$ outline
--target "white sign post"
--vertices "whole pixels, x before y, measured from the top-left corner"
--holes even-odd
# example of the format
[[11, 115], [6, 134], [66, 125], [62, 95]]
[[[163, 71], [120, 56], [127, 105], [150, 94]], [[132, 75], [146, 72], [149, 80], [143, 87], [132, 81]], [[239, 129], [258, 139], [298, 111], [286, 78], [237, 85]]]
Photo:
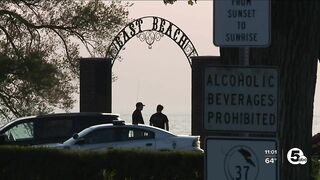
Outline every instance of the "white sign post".
[[214, 0], [214, 43], [216, 46], [227, 47], [239, 47], [243, 46], [248, 47], [266, 47], [270, 45], [271, 40], [271, 25], [270, 20], [271, 0]]
[[204, 120], [203, 124], [205, 129], [211, 131], [222, 131], [263, 132], [267, 132], [269, 133], [277, 131], [278, 115], [278, 72], [276, 68], [258, 67], [246, 67], [223, 66], [219, 67], [208, 67], [205, 69], [204, 92]]
[[210, 137], [206, 139], [205, 160], [205, 174], [206, 180], [275, 180], [279, 179], [279, 162], [280, 158], [277, 153], [278, 151], [278, 141], [275, 139], [252, 138], [248, 139], [244, 138], [239, 138], [231, 137], [227, 138], [217, 137]]

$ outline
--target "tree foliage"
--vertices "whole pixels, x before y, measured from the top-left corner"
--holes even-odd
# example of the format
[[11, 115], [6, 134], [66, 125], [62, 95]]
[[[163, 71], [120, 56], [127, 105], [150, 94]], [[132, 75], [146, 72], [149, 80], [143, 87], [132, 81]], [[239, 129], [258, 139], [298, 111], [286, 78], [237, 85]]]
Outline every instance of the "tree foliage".
[[74, 102], [72, 95], [77, 89], [77, 85], [73, 79], [78, 77], [78, 60], [80, 47], [84, 47], [91, 56], [100, 56], [104, 57], [107, 46], [113, 35], [126, 23], [128, 14], [127, 8], [130, 4], [124, 4], [120, 2], [93, 0], [95, 1], [53, 0], [2, 0], [0, 3], [0, 115], [6, 119], [10, 119], [14, 117], [43, 113], [51, 111], [57, 107], [67, 110], [71, 108]]
[[[173, 4], [178, 0], [164, 0], [162, 1], [166, 4]], [[191, 5], [192, 5], [198, 1], [196, 0], [188, 0], [188, 4]]]

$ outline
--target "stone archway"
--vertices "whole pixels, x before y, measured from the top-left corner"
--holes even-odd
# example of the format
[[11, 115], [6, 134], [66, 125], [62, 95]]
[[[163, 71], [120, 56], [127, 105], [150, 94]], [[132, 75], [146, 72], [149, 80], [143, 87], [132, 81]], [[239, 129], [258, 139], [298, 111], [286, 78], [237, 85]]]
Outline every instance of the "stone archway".
[[158, 41], [165, 35], [176, 43], [184, 53], [190, 66], [192, 65], [191, 57], [198, 56], [198, 54], [193, 44], [189, 38], [178, 26], [163, 18], [154, 16], [146, 16], [134, 20], [126, 25], [113, 39], [106, 52], [105, 58], [81, 58], [80, 65], [80, 112], [112, 112], [112, 67], [116, 60], [120, 51], [122, 50], [127, 42], [135, 36], [147, 44], [149, 49], [151, 49], [154, 42]]

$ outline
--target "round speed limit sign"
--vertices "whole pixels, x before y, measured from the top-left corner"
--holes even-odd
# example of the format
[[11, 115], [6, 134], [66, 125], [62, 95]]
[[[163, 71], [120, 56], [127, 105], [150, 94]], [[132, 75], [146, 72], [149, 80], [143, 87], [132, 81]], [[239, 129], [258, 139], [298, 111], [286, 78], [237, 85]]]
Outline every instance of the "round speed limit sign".
[[224, 168], [226, 177], [230, 180], [255, 180], [257, 177], [259, 170], [259, 163], [257, 158], [255, 154], [250, 148], [246, 146], [239, 145], [234, 147], [229, 151], [225, 157], [224, 164]]

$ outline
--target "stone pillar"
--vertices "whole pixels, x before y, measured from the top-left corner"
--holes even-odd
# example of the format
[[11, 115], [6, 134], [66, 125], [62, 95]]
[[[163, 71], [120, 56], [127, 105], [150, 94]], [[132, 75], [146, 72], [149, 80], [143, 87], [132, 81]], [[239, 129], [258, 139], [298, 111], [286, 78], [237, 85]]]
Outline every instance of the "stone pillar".
[[191, 121], [192, 129], [191, 127], [192, 133], [192, 135], [200, 135], [201, 139], [201, 145], [203, 149], [204, 142], [204, 138], [209, 135], [214, 135], [208, 131], [204, 129], [203, 120], [204, 122], [204, 104], [205, 100], [204, 93], [204, 73], [205, 67], [221, 65], [221, 58], [216, 56], [194, 56], [196, 57], [192, 57], [192, 112]]
[[112, 72], [111, 59], [101, 58], [81, 58], [80, 61], [80, 112], [105, 112], [112, 113]]

